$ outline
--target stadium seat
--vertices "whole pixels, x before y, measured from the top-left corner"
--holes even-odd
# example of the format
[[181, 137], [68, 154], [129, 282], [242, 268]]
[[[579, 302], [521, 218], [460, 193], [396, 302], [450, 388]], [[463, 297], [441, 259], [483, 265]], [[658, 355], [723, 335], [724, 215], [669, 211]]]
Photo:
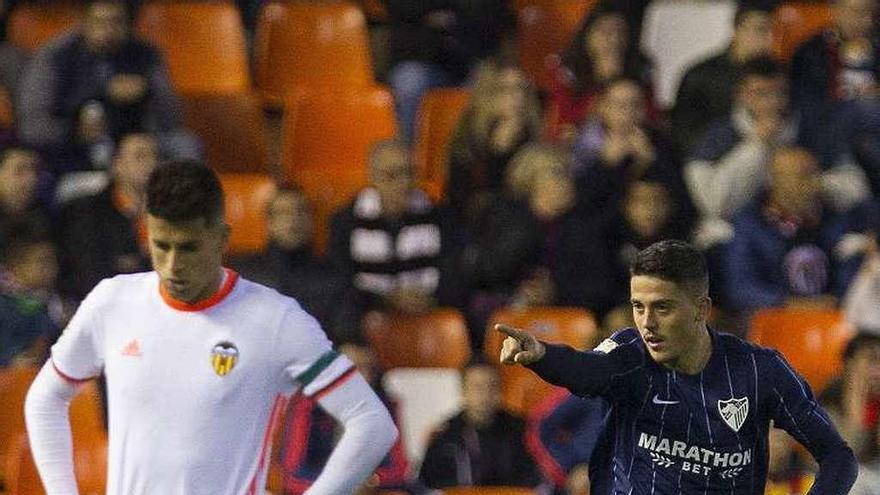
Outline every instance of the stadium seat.
[[3, 459], [6, 477], [4, 481], [5, 491], [0, 491], [5, 495], [46, 495], [30, 451], [26, 433], [20, 433], [5, 444], [6, 453]]
[[779, 58], [786, 61], [790, 60], [797, 48], [805, 41], [828, 26], [832, 24], [833, 8], [829, 2], [784, 2], [774, 11], [774, 36], [775, 52]]
[[255, 40], [255, 69], [257, 85], [268, 103], [275, 105], [281, 104], [286, 94], [296, 86], [333, 87], [364, 86], [373, 84], [373, 75], [365, 17], [358, 5], [345, 2], [273, 1], [263, 7], [257, 26]]
[[25, 433], [25, 425], [23, 412], [26, 393], [37, 372], [37, 368], [32, 366], [16, 366], [5, 368], [0, 368], [0, 404], [2, 404], [3, 412], [0, 416], [0, 487], [6, 479], [7, 475], [5, 471], [3, 461], [6, 457], [9, 449], [13, 446], [16, 438]]
[[261, 102], [255, 94], [216, 94], [182, 95], [184, 123], [186, 127], [200, 138], [204, 147], [205, 157], [210, 167], [219, 172], [252, 172], [265, 173], [269, 172], [267, 132]]
[[461, 410], [461, 377], [459, 369], [443, 368], [395, 368], [386, 372], [383, 377], [383, 387], [398, 404], [398, 417], [405, 450], [411, 466], [416, 466], [420, 464], [431, 436], [444, 421]]
[[[72, 401], [70, 407], [70, 418], [74, 448], [74, 464], [80, 493], [87, 495], [105, 493], [107, 466], [107, 436], [104, 424], [100, 394], [96, 381], [92, 380], [84, 384], [78, 394]], [[5, 460], [8, 474], [7, 487], [8, 495], [41, 495], [45, 493], [34, 465], [30, 449], [25, 434], [20, 434], [14, 439]]]
[[415, 158], [419, 171], [419, 182], [434, 200], [440, 200], [444, 195], [448, 164], [448, 146], [455, 128], [468, 101], [470, 92], [461, 88], [441, 88], [428, 91], [422, 101], [419, 111], [415, 149]]
[[733, 19], [737, 3], [733, 0], [657, 0], [650, 3], [645, 13], [641, 39], [641, 47], [654, 61], [654, 86], [655, 102], [662, 108], [667, 108], [673, 105], [680, 80], [686, 70], [695, 63], [724, 49], [731, 39], [733, 28]]
[[751, 320], [749, 339], [760, 345], [778, 349], [795, 369], [805, 378], [815, 393], [822, 391], [827, 383], [842, 370], [842, 351], [854, 333], [852, 326], [844, 320], [843, 314], [839, 310], [788, 308], [771, 308], [758, 311]]
[[551, 71], [559, 62], [559, 53], [566, 49], [572, 37], [589, 10], [596, 4], [597, 0], [541, 0], [543, 1], [523, 2], [517, 9], [517, 46], [520, 64], [538, 88], [546, 91], [552, 88]]
[[[565, 344], [581, 350], [591, 347], [597, 337], [598, 330], [594, 317], [588, 311], [578, 308], [550, 307], [540, 307], [523, 310], [503, 309], [494, 313], [491, 317], [484, 344], [484, 354], [488, 362], [498, 363], [504, 335], [493, 329], [494, 323], [502, 323], [526, 330], [541, 340], [552, 343]], [[553, 387], [540, 379], [532, 372], [520, 366], [500, 365], [504, 406], [509, 411], [526, 416]]]
[[445, 488], [443, 492], [446, 495], [535, 495], [537, 492], [533, 489], [521, 487], [507, 487], [498, 486], [494, 487], [453, 487]]
[[467, 363], [471, 355], [467, 326], [461, 313], [452, 308], [438, 308], [423, 314], [414, 315], [380, 312], [376, 311], [367, 314], [364, 319], [364, 329], [369, 344], [375, 351], [382, 367], [386, 370], [399, 367], [414, 367], [461, 368]]
[[12, 45], [29, 52], [34, 52], [47, 41], [77, 26], [83, 14], [82, 2], [58, 0], [52, 2], [46, 1], [33, 1], [19, 2], [9, 15], [7, 30], [7, 41]]
[[234, 3], [230, 1], [205, 2], [195, 1], [163, 2], [155, 1], [144, 4], [139, 12], [136, 24], [137, 33], [160, 48], [164, 53], [173, 84], [179, 93], [239, 93], [248, 92], [251, 86], [245, 33], [239, 13]]
[[328, 168], [356, 168], [362, 170], [362, 176], [366, 178], [366, 165], [370, 147], [374, 141], [394, 137], [396, 129], [392, 96], [387, 89], [376, 87], [365, 87], [358, 89], [342, 89], [306, 90], [293, 94], [286, 106], [283, 125], [282, 160], [288, 177], [294, 179], [304, 174]]
[[225, 193], [225, 208], [226, 220], [230, 226], [231, 230], [229, 241], [228, 254], [233, 255], [244, 255], [257, 253], [263, 251], [266, 245], [268, 237], [265, 216], [265, 207], [275, 188], [274, 183], [268, 175], [251, 173], [220, 173], [219, 177]]
[[336, 210], [350, 201], [357, 192], [367, 184], [367, 159], [372, 142], [393, 137], [397, 133], [392, 96], [387, 90], [375, 87], [336, 89], [298, 91], [290, 94], [284, 115], [281, 160], [286, 178], [300, 185], [314, 206], [315, 246], [319, 253], [323, 251], [326, 242], [329, 219]]

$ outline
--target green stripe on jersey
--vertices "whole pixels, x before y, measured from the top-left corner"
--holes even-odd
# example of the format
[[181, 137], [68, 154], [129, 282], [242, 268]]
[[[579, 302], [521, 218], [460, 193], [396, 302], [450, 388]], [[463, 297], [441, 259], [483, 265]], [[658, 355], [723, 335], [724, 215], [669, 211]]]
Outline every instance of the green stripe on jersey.
[[330, 350], [317, 359], [310, 367], [296, 378], [295, 381], [299, 382], [302, 388], [306, 387], [326, 369], [327, 369], [334, 360], [340, 355], [336, 350]]

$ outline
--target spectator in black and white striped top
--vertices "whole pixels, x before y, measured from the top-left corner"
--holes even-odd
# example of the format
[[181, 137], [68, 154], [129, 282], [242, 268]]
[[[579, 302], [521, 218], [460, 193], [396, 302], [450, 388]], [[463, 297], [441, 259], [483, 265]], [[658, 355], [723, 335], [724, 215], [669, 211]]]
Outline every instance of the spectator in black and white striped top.
[[458, 298], [452, 275], [455, 270], [456, 256], [447, 214], [435, 206], [430, 199], [415, 183], [415, 169], [410, 152], [402, 142], [390, 140], [375, 143], [369, 158], [369, 186], [362, 190], [347, 207], [336, 213], [331, 225], [329, 257], [332, 264], [350, 277], [351, 282], [363, 299], [365, 309], [380, 307], [408, 312], [420, 312], [437, 305], [456, 305]]

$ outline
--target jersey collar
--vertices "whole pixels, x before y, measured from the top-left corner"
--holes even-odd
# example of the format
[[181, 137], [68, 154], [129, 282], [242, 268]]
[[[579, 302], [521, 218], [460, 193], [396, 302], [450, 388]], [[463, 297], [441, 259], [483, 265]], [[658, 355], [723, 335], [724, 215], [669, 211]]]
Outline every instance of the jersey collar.
[[175, 310], [189, 312], [196, 312], [208, 309], [218, 304], [226, 298], [233, 290], [239, 278], [239, 274], [233, 270], [224, 267], [224, 280], [219, 289], [213, 295], [206, 299], [194, 303], [190, 303], [176, 299], [168, 293], [163, 285], [159, 282], [159, 290], [162, 300], [169, 306]]

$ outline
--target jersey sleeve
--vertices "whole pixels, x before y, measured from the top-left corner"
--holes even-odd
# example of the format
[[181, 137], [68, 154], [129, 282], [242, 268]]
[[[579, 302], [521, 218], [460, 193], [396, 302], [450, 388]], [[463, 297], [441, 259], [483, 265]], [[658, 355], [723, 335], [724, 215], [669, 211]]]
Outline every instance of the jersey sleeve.
[[770, 388], [766, 395], [769, 402], [771, 416], [776, 426], [782, 428], [809, 450], [819, 464], [819, 471], [810, 494], [847, 494], [849, 486], [855, 481], [856, 471], [856, 462], [852, 452], [840, 435], [827, 414], [815, 399], [809, 386], [801, 376], [796, 373], [780, 353], [773, 351], [768, 358], [768, 380], [764, 381]]
[[344, 382], [355, 372], [354, 365], [348, 358], [332, 348], [331, 343], [317, 321], [313, 317], [297, 306], [292, 306], [283, 317], [281, 331], [283, 336], [281, 348], [290, 351], [286, 358], [285, 374], [295, 389], [301, 391], [304, 395], [318, 399]]
[[578, 396], [600, 396], [613, 400], [624, 399], [635, 389], [633, 380], [637, 379], [639, 375], [638, 370], [645, 366], [645, 358], [637, 332], [628, 329], [616, 333], [589, 352], [578, 351], [567, 346], [545, 344], [546, 354], [542, 359], [529, 367], [542, 378], [552, 384], [565, 387]]
[[104, 359], [102, 342], [104, 330], [102, 322], [101, 307], [106, 303], [111, 291], [111, 281], [105, 280], [97, 285], [86, 297], [80, 305], [57, 342], [53, 346], [51, 350], [51, 363], [60, 376], [69, 382], [75, 383], [85, 381], [100, 375], [104, 365]]

